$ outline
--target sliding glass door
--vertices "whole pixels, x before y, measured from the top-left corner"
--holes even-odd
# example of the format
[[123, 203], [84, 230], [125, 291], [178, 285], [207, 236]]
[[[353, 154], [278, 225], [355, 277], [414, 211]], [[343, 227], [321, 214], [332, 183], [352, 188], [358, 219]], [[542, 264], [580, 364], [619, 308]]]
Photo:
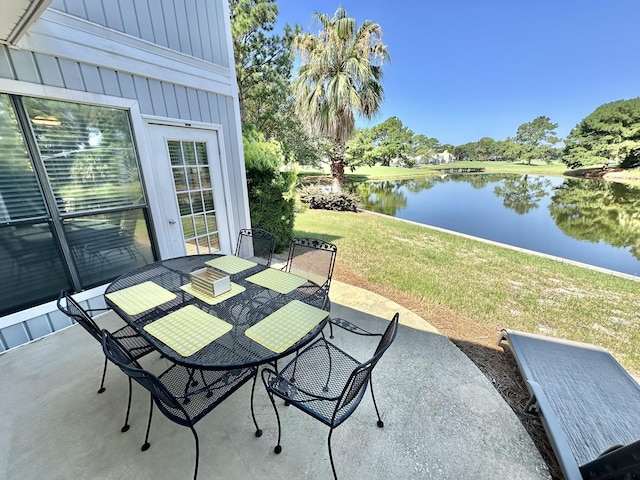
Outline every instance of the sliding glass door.
[[0, 280], [0, 315], [55, 298], [61, 289], [77, 291], [105, 283], [133, 268], [154, 261], [155, 255], [150, 235], [146, 201], [142, 185], [136, 150], [127, 111], [119, 109], [36, 98], [0, 94], [0, 147], [5, 154], [0, 162], [0, 254], [10, 273]]

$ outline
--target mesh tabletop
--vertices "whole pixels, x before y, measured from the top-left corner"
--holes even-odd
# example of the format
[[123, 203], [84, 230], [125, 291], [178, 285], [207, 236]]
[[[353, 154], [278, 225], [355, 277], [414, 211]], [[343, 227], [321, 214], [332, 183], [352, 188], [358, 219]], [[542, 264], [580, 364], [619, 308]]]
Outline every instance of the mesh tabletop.
[[[190, 289], [190, 273], [203, 267], [210, 261], [224, 256], [217, 254], [204, 254], [161, 260], [129, 272], [114, 280], [106, 289], [105, 298], [107, 305], [152, 345], [158, 352], [174, 362], [189, 368], [220, 370], [251, 367], [271, 363], [306, 345], [319, 334], [327, 321], [330, 304], [323, 295], [308, 295], [305, 289], [311, 282], [294, 275], [284, 274], [283, 278], [296, 279], [299, 286], [282, 293], [250, 281], [257, 273], [269, 271], [285, 273], [259, 264], [235, 274], [229, 274], [232, 290], [213, 298]], [[204, 346], [196, 350], [190, 349], [173, 348], [171, 341], [165, 343], [163, 339], [152, 334], [154, 329], [163, 324], [157, 321], [167, 318], [174, 320], [181, 317], [169, 316], [189, 306], [195, 308], [230, 325], [231, 329], [219, 337], [206, 337]], [[318, 316], [295, 337], [283, 351], [279, 346], [274, 351], [248, 337], [245, 332], [294, 300], [301, 304], [320, 308]], [[117, 302], [117, 294], [149, 282], [169, 292], [173, 299], [148, 310], [126, 310], [124, 306]], [[311, 317], [310, 309], [297, 317]], [[205, 329], [206, 324], [202, 323], [199, 328]]]
[[175, 311], [164, 317], [149, 324], [144, 327], [146, 331], [186, 358], [232, 329], [232, 325], [203, 311], [192, 305], [185, 307]]
[[132, 315], [136, 315], [145, 311], [163, 304], [176, 298], [175, 294], [171, 292], [151, 281], [147, 281], [115, 292], [105, 294], [107, 298], [119, 306], [126, 313]]
[[258, 263], [232, 255], [224, 255], [206, 262], [205, 264], [230, 274], [236, 274], [256, 266]]
[[286, 350], [297, 342], [319, 323], [328, 316], [328, 312], [306, 304], [296, 300], [294, 300], [246, 330], [246, 336], [275, 352], [280, 353]]
[[308, 282], [305, 278], [275, 269], [271, 268], [268, 268], [260, 272], [247, 278], [246, 280], [261, 286], [275, 291], [282, 294], [287, 294]]
[[231, 281], [230, 286], [231, 286], [230, 290], [222, 294], [215, 296], [210, 295], [198, 289], [193, 287], [191, 283], [181, 286], [180, 289], [201, 300], [202, 300], [210, 305], [215, 305], [228, 299], [236, 295], [245, 291], [245, 287], [243, 287]]

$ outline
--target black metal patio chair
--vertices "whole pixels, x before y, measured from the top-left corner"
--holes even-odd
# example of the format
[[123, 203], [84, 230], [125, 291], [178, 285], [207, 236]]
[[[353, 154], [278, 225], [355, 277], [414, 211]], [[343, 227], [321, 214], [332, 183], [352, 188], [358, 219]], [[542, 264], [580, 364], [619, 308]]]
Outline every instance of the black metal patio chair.
[[239, 233], [235, 251], [235, 255], [239, 257], [249, 259], [265, 266], [270, 266], [275, 246], [275, 235], [265, 230], [256, 228], [250, 229], [241, 229]]
[[297, 289], [297, 294], [307, 297], [305, 301], [309, 301], [308, 297], [312, 296], [317, 297], [318, 301], [313, 303], [320, 307], [326, 304], [328, 298], [337, 252], [337, 246], [324, 240], [313, 238], [293, 238], [290, 245], [287, 262], [283, 270], [311, 281]]
[[138, 222], [138, 213], [135, 209], [113, 214], [109, 223], [113, 228], [104, 230], [87, 227], [73, 234], [77, 237], [82, 237], [81, 243], [82, 247], [80, 253], [86, 254], [89, 260], [90, 269], [96, 269], [96, 261], [100, 261], [100, 269], [112, 263], [111, 258], [117, 261], [124, 261], [127, 257], [131, 260], [138, 258], [145, 259], [135, 242], [135, 232]]
[[[197, 478], [199, 461], [199, 440], [194, 425], [208, 413], [253, 377], [252, 398], [251, 402], [253, 406], [253, 392], [257, 376], [257, 367], [222, 371], [189, 369], [178, 364], [174, 364], [157, 376], [141, 367], [109, 332], [103, 329], [102, 336], [103, 349], [107, 358], [114, 363], [128, 376], [129, 384], [134, 380], [150, 392], [150, 405], [148, 422], [144, 442], [140, 450], [145, 451], [150, 447], [149, 436], [154, 404], [171, 421], [190, 428], [195, 440], [196, 450], [194, 480]], [[129, 397], [127, 417], [131, 406], [131, 398]]]
[[[81, 326], [95, 339], [100, 343], [102, 342], [102, 334], [100, 328], [93, 319], [89, 312], [98, 311], [106, 311], [107, 309], [85, 309], [66, 292], [62, 291], [59, 296], [57, 302], [58, 309], [75, 321]], [[111, 333], [134, 360], [137, 360], [150, 353], [155, 349], [128, 324]], [[105, 392], [104, 384], [106, 375], [107, 363], [107, 359], [105, 355], [102, 377], [98, 394]], [[129, 428], [127, 415], [121, 431], [126, 432]], [[131, 387], [129, 390], [129, 402], [131, 398]]]
[[[399, 313], [396, 313], [383, 334], [373, 334], [348, 323], [347, 331], [361, 335], [374, 335], [382, 336], [373, 356], [365, 362], [361, 362], [323, 337], [317, 340], [298, 354], [279, 373], [269, 368], [262, 369], [262, 379], [276, 414], [278, 425], [278, 441], [274, 450], [277, 455], [282, 451], [281, 442], [281, 423], [274, 397], [278, 397], [284, 400], [286, 404], [294, 406], [330, 427], [328, 439], [328, 447], [333, 476], [337, 478], [332, 452], [331, 439], [334, 429], [344, 422], [356, 409], [360, 403], [369, 384], [378, 420], [377, 425], [382, 428], [384, 424], [380, 415], [373, 391], [371, 376], [374, 368], [382, 356], [394, 340], [398, 329]], [[343, 322], [337, 322], [336, 326], [342, 326]]]

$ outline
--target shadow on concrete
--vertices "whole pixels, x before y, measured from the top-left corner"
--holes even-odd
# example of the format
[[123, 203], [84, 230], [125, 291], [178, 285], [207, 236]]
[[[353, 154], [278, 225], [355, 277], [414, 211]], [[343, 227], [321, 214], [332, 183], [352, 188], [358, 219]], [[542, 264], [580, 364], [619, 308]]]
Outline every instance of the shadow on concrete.
[[524, 412], [530, 397], [524, 381], [519, 371], [514, 358], [508, 348], [497, 347], [493, 348], [459, 339], [451, 339], [454, 344], [477, 366], [492, 384], [505, 401], [509, 405], [532, 439], [549, 468], [550, 473], [554, 480], [562, 480], [564, 477], [541, 421], [536, 415]]
[[[501, 478], [535, 480], [549, 478], [547, 468], [526, 430], [488, 379], [448, 338], [423, 328], [401, 324], [396, 340], [373, 372], [376, 397], [385, 425], [383, 429], [377, 427], [374, 407], [368, 392], [356, 412], [333, 433], [334, 457], [340, 479], [490, 479]], [[0, 422], [0, 478], [64, 480], [71, 478], [94, 479], [152, 478], [156, 480], [186, 478], [192, 474], [195, 454], [192, 432], [154, 414], [149, 451], [141, 452], [149, 404], [148, 394], [134, 384], [130, 431], [120, 433], [126, 407], [127, 379], [112, 364], [108, 368], [105, 393], [97, 395], [103, 358], [99, 344], [77, 325], [0, 355], [0, 403], [3, 407]], [[258, 383], [255, 403], [256, 415], [265, 435], [256, 439], [249, 406], [251, 387], [248, 383], [196, 425], [201, 447], [199, 479], [328, 479], [331, 473], [326, 444], [328, 428], [293, 408], [280, 408], [282, 427], [282, 454], [273, 453], [277, 432], [275, 416], [265, 391]], [[390, 317], [385, 310], [380, 316], [334, 302], [331, 315], [347, 318], [372, 331], [383, 331]], [[373, 344], [339, 330], [334, 341], [358, 358], [368, 358]], [[100, 325], [111, 330], [122, 323], [113, 313], [99, 318]], [[150, 369], [162, 368], [167, 362], [154, 353], [144, 359]], [[383, 306], [377, 297], [369, 303]]]

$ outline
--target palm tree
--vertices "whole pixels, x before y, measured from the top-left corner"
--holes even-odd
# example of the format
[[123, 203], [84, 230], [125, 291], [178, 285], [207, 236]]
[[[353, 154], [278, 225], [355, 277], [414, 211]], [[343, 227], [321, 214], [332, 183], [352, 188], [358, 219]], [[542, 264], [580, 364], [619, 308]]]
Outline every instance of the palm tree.
[[318, 34], [297, 34], [294, 40], [294, 51], [300, 55], [300, 66], [297, 77], [292, 84], [296, 98], [296, 112], [310, 133], [328, 140], [331, 145], [331, 167], [334, 193], [341, 191], [344, 175], [344, 158], [345, 144], [354, 135], [356, 115], [369, 119], [379, 112], [383, 98], [382, 65], [389, 60], [387, 48], [382, 42], [382, 31], [379, 24], [366, 20], [358, 29], [355, 19], [347, 16], [347, 11], [339, 6], [332, 19], [326, 14], [313, 13], [321, 28]]

